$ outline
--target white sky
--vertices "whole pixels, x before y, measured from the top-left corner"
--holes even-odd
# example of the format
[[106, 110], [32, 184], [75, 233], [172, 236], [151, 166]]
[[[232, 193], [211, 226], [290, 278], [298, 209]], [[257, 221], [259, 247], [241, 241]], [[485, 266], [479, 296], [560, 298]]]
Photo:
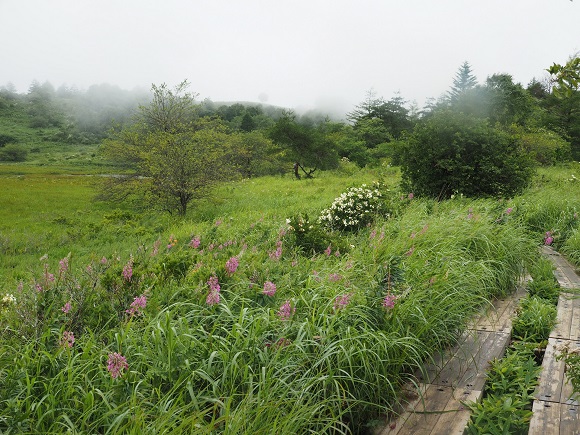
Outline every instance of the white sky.
[[421, 107], [428, 97], [438, 97], [448, 89], [459, 66], [467, 59], [480, 83], [493, 73], [508, 73], [525, 86], [534, 77], [541, 79], [552, 62], [563, 63], [580, 49], [580, 0], [302, 0], [0, 0], [0, 86], [12, 82], [20, 92], [25, 92], [33, 80], [48, 81], [57, 87], [63, 84], [84, 89], [93, 84], [108, 83], [127, 89], [165, 83], [172, 86], [187, 78], [191, 83], [190, 90], [214, 101], [263, 101], [270, 104], [299, 109], [320, 108], [345, 113], [362, 101], [370, 88], [389, 100], [398, 90], [406, 100], [416, 100]]

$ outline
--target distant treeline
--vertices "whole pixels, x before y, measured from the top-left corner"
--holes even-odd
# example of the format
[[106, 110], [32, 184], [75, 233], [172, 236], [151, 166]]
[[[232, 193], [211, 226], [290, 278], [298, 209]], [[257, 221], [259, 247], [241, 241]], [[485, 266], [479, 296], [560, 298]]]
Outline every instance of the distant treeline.
[[[432, 99], [421, 109], [397, 94], [388, 100], [369, 91], [364, 100], [343, 117], [347, 121], [331, 119], [323, 113], [311, 112], [299, 115], [283, 108], [256, 103], [217, 103], [207, 99], [196, 103], [196, 116], [220, 120], [230, 133], [251, 133], [275, 144], [277, 148], [289, 149], [291, 154], [302, 153], [311, 157], [300, 163], [322, 169], [336, 167], [340, 158], [346, 158], [360, 166], [376, 165], [388, 159], [396, 164], [398, 150], [418, 125], [441, 111], [459, 112], [472, 117], [485, 120], [492, 126], [518, 135], [536, 154], [538, 161], [543, 164], [553, 163], [554, 159], [580, 159], [580, 90], [570, 85], [564, 93], [559, 85], [556, 70], [552, 71], [552, 80], [533, 80], [526, 86], [514, 82], [510, 74], [494, 74], [480, 84], [466, 61], [458, 70], [447, 93], [437, 99]], [[124, 90], [108, 84], [94, 85], [84, 91], [63, 86], [56, 89], [49, 83], [32, 82], [26, 94], [18, 94], [12, 85], [0, 87], [0, 117], [8, 117], [17, 112], [21, 115], [18, 119], [34, 129], [51, 129], [55, 132], [53, 140], [73, 144], [95, 144], [109, 137], [110, 131], [131, 124], [140, 106], [151, 104], [152, 93], [145, 89]], [[0, 148], [27, 140], [13, 133], [0, 130]], [[548, 152], [536, 150], [544, 146], [559, 149]], [[562, 143], [568, 143], [567, 151], [562, 149]], [[269, 173], [276, 165], [269, 164]], [[298, 161], [293, 156], [289, 161]]]

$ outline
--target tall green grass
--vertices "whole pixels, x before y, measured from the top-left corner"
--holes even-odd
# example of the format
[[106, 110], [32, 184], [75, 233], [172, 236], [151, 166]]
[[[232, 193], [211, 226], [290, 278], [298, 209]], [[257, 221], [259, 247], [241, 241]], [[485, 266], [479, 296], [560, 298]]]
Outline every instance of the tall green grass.
[[[87, 251], [66, 242], [49, 250], [49, 259], [37, 264], [33, 276], [22, 275], [23, 291], [13, 291], [17, 303], [2, 308], [3, 343], [0, 358], [0, 404], [5, 410], [0, 419], [0, 427], [6, 432], [149, 433], [363, 433], [372, 421], [395, 411], [402, 388], [430, 355], [456, 341], [473, 314], [491, 298], [509, 293], [537, 253], [534, 240], [507, 209], [509, 204], [492, 200], [471, 201], [458, 199], [440, 203], [414, 199], [396, 192], [395, 173], [385, 194], [393, 212], [360, 231], [333, 235], [342, 239], [342, 248], [330, 245], [326, 254], [302, 250], [285, 219], [292, 214], [306, 212], [313, 218], [347, 187], [373, 181], [379, 174], [364, 171], [347, 176], [332, 174], [302, 183], [286, 178], [271, 177], [226, 185], [219, 190], [214, 201], [199, 204], [185, 221], [166, 221], [135, 244], [137, 233], [113, 243], [114, 223], [106, 224]], [[112, 379], [106, 369], [108, 353], [124, 354], [130, 367], [120, 379]], [[208, 279], [215, 274], [221, 286], [219, 305], [207, 305]], [[146, 294], [147, 306], [143, 315], [131, 316], [125, 313], [134, 297]], [[94, 209], [95, 222], [112, 214], [119, 221], [136, 219], [130, 212]], [[277, 314], [286, 300], [296, 310], [286, 321]], [[60, 344], [65, 331], [73, 332], [76, 340], [71, 349]], [[70, 252], [71, 270], [59, 271], [58, 260]], [[261, 294], [266, 280], [277, 284], [275, 296]], [[240, 262], [236, 273], [228, 273], [224, 265], [233, 256]], [[132, 264], [132, 280], [122, 278], [128, 262]], [[72, 310], [66, 315], [61, 308], [70, 301]], [[190, 239], [199, 239], [199, 247], [189, 247]], [[388, 295], [393, 305], [383, 306]]]

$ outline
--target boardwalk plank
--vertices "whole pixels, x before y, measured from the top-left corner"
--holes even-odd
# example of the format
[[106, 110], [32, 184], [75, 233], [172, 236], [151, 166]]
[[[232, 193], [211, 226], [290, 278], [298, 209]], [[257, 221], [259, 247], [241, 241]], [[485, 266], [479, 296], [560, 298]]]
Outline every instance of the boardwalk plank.
[[420, 401], [401, 427], [398, 433], [400, 435], [430, 435], [433, 427], [436, 425], [439, 419], [443, 414], [449, 401], [453, 400], [453, 389], [435, 385], [429, 385], [424, 397], [424, 401]]
[[514, 311], [518, 305], [520, 300], [526, 296], [526, 291], [524, 287], [518, 287], [517, 291], [509, 298], [494, 300], [492, 306], [488, 306], [478, 320], [473, 324], [472, 329], [500, 332], [509, 332], [511, 329], [511, 323]]
[[572, 317], [569, 338], [572, 340], [580, 340], [580, 295], [570, 295], [572, 306]]
[[578, 405], [574, 405], [562, 404], [560, 407], [560, 430], [559, 434], [564, 435], [580, 435], [580, 422], [579, 409]]
[[454, 396], [447, 404], [445, 408], [445, 412], [441, 415], [436, 424], [432, 429], [431, 435], [449, 434], [452, 435], [454, 434], [459, 435], [463, 434], [468, 423], [471, 415], [470, 409], [464, 406], [463, 403], [470, 402], [477, 402], [481, 400], [482, 395], [482, 391], [470, 390], [462, 390], [462, 395], [460, 394], [461, 390], [456, 390]]
[[539, 400], [549, 402], [561, 402], [562, 389], [564, 376], [565, 366], [564, 361], [556, 361], [556, 348], [564, 343], [564, 340], [558, 339], [550, 338], [543, 358], [542, 371], [540, 377], [539, 384], [536, 390], [536, 396]]
[[563, 293], [559, 295], [557, 308], [557, 312], [556, 325], [550, 334], [550, 337], [560, 339], [570, 339], [573, 311], [573, 304], [569, 297]]
[[558, 403], [536, 400], [533, 404], [533, 415], [530, 424], [528, 435], [556, 435], [560, 434], [560, 404]]

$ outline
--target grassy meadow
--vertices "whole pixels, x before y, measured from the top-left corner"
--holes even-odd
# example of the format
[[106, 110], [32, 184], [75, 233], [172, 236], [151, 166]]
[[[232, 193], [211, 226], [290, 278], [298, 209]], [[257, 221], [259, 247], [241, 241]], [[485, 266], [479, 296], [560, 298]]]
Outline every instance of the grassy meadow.
[[[413, 374], [433, 353], [454, 343], [474, 314], [494, 297], [509, 294], [539, 259], [539, 248], [550, 236], [552, 245], [580, 265], [580, 239], [577, 214], [580, 210], [579, 163], [540, 170], [532, 185], [523, 195], [506, 200], [453, 198], [442, 203], [400, 192], [397, 168], [358, 169], [348, 164], [312, 179], [297, 181], [289, 177], [264, 177], [225, 184], [209, 199], [194, 203], [185, 219], [155, 212], [142, 203], [140, 208], [95, 202], [96, 165], [87, 173], [37, 165], [0, 165], [0, 340], [0, 431], [4, 433], [151, 433], [240, 434], [367, 433], [377, 422], [396, 410], [405, 384], [414, 382]], [[346, 189], [379, 182], [382, 206], [370, 224], [356, 231], [326, 231], [316, 222], [319, 215]]]

